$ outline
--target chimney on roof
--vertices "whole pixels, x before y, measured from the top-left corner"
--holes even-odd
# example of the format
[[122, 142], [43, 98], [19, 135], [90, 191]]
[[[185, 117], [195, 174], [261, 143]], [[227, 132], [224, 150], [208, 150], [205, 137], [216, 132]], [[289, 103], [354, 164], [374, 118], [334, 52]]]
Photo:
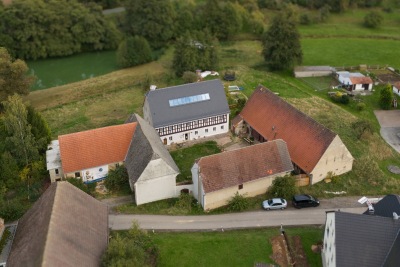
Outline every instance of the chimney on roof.
[[400, 217], [396, 212], [393, 212], [393, 219], [395, 220], [399, 220], [399, 216]]

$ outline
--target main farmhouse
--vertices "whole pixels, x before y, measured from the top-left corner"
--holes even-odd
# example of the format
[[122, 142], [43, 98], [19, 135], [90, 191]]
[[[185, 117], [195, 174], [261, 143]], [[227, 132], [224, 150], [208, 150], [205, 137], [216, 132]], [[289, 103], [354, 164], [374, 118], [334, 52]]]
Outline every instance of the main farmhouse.
[[157, 131], [163, 143], [167, 145], [203, 138], [225, 133], [229, 132], [229, 114], [230, 112], [225, 93], [224, 87], [219, 79], [187, 84], [160, 89], [152, 89], [147, 93], [143, 109], [144, 119], [150, 123]]
[[58, 181], [68, 178], [80, 178], [86, 183], [96, 182], [106, 178], [109, 171], [122, 164], [126, 166], [128, 173], [130, 186], [135, 195], [136, 205], [178, 196], [181, 188], [176, 186], [176, 177], [179, 173], [179, 170], [169, 153], [161, 141], [156, 131], [143, 119], [135, 113], [124, 124], [106, 127], [59, 136], [58, 140], [52, 141], [46, 154], [47, 166], [52, 182]]
[[255, 90], [240, 114], [232, 121], [232, 129], [236, 134], [253, 139], [257, 142], [263, 142], [281, 139], [286, 142], [293, 165], [296, 173], [301, 174], [306, 174], [309, 178], [311, 184], [317, 183], [331, 174], [338, 175], [345, 173], [352, 170], [353, 158], [349, 151], [336, 133], [325, 127], [297, 109], [266, 88], [260, 85]]

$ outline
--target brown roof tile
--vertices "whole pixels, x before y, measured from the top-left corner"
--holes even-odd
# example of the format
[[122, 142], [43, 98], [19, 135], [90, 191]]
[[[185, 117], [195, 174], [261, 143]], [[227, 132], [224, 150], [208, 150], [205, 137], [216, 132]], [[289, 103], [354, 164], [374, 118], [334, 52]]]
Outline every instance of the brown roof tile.
[[59, 142], [61, 159], [64, 173], [67, 173], [77, 171], [88, 168], [95, 167], [115, 162], [124, 161], [136, 127], [136, 122], [100, 128], [86, 131], [63, 135], [58, 138]]
[[19, 221], [8, 260], [7, 266], [50, 266], [101, 266], [101, 257], [108, 244], [108, 206], [85, 193], [68, 182], [58, 182], [52, 184], [25, 214]]
[[373, 82], [371, 78], [369, 77], [351, 77], [349, 78], [353, 85], [354, 84], [372, 84]]
[[231, 151], [221, 153], [201, 158], [198, 162], [200, 169], [204, 191], [207, 193], [238, 185], [264, 177], [284, 172], [292, 171], [293, 169], [288, 150], [285, 142], [281, 140], [274, 140], [276, 141], [267, 142]]
[[247, 123], [267, 140], [283, 139], [287, 144], [292, 161], [307, 173], [311, 172], [335, 137], [336, 134], [289, 104], [263, 86], [258, 86], [248, 101], [240, 114]]

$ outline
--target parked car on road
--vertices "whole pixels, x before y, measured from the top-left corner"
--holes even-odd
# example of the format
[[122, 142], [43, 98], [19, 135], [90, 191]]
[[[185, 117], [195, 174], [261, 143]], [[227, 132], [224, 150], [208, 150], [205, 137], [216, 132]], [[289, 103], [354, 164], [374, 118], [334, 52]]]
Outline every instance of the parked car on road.
[[280, 209], [284, 210], [287, 206], [287, 202], [285, 199], [281, 198], [273, 198], [271, 199], [270, 199], [263, 201], [262, 205], [264, 210]]
[[305, 194], [300, 194], [302, 195], [295, 195], [292, 200], [292, 203], [295, 208], [314, 207], [319, 206], [319, 200], [309, 195]]

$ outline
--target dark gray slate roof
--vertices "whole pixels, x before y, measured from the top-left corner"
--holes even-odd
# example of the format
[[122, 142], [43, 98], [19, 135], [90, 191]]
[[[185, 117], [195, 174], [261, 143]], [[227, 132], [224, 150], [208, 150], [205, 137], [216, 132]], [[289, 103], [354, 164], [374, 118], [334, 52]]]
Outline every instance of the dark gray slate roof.
[[[382, 216], [392, 218], [393, 216], [393, 212], [396, 212], [400, 217], [400, 196], [398, 195], [388, 195], [383, 198], [377, 203], [373, 205], [375, 210], [373, 215], [380, 216]], [[367, 211], [363, 213], [365, 214], [370, 214], [367, 209]]]
[[[159, 127], [206, 117], [229, 113], [229, 109], [223, 85], [220, 80], [216, 79], [214, 80], [188, 84], [149, 91], [146, 97], [147, 101], [148, 101], [154, 127]], [[169, 106], [169, 100], [198, 95], [205, 94], [209, 92], [210, 100], [172, 107]]]
[[395, 267], [400, 266], [400, 229], [398, 233], [397, 232], [397, 237], [391, 249], [384, 262], [383, 267]]
[[[383, 266], [397, 238], [400, 227], [400, 220], [394, 220], [390, 218], [378, 216], [368, 216], [361, 214], [356, 214], [341, 212], [335, 212], [336, 258], [336, 266], [345, 267], [361, 266], [365, 267], [369, 267]], [[396, 266], [400, 266], [398, 261]]]
[[101, 266], [101, 256], [107, 247], [109, 235], [108, 230], [108, 207], [103, 203], [95, 199], [68, 182], [65, 181], [53, 183], [24, 215], [18, 222], [17, 229], [7, 264], [7, 267], [34, 266]]
[[140, 176], [150, 161], [152, 160], [162, 158], [178, 175], [179, 169], [172, 158], [168, 151], [163, 144], [158, 134], [151, 125], [137, 114], [133, 114], [126, 122], [138, 122], [134, 135], [125, 160], [125, 165], [127, 169], [129, 176], [131, 188], [133, 191], [133, 186]]

